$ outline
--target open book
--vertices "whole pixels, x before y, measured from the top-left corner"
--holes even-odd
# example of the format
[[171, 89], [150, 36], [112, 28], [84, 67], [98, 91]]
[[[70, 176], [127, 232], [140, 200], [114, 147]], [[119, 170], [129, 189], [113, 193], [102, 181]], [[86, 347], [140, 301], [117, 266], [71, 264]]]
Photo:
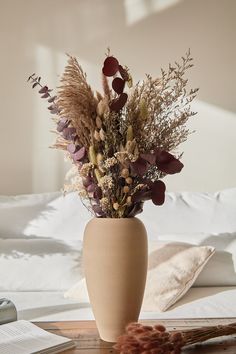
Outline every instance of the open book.
[[11, 323], [0, 325], [0, 354], [33, 354], [37, 353], [44, 354], [52, 353], [50, 354], [58, 353], [71, 348], [75, 346], [73, 341], [64, 337], [53, 334], [46, 331], [27, 321], [19, 320]]

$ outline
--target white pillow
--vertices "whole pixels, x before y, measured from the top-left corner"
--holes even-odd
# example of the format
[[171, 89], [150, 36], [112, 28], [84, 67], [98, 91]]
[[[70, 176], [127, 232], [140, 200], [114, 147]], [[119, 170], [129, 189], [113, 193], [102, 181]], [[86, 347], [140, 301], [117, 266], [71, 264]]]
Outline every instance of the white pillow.
[[[149, 262], [147, 279], [142, 310], [145, 311], [165, 311], [183, 296], [193, 284], [195, 280], [214, 253], [214, 248], [210, 246], [199, 246], [201, 247], [183, 243], [164, 243], [157, 242], [149, 244]], [[65, 297], [75, 299], [82, 303], [83, 302], [89, 302], [85, 279], [83, 279], [65, 293]]]
[[41, 238], [15, 239], [9, 239], [0, 239], [0, 291], [62, 291], [66, 289], [82, 278], [81, 264], [82, 246], [82, 242], [68, 241]]
[[236, 232], [236, 188], [232, 188], [213, 193], [187, 192], [180, 193], [176, 192], [166, 194], [166, 201], [162, 206], [158, 207], [154, 206], [151, 201], [144, 204], [144, 212], [138, 216], [143, 222], [146, 227], [149, 237], [149, 239], [156, 240], [159, 235], [167, 234], [186, 233], [199, 233], [203, 232], [208, 233], [215, 233]]
[[[91, 215], [83, 205], [76, 193], [69, 193], [64, 197], [60, 192], [54, 193], [31, 195], [24, 195], [13, 197], [0, 197], [0, 237], [21, 237], [21, 235], [36, 235], [42, 237], [69, 238], [82, 239], [84, 228]], [[156, 240], [158, 235], [174, 233], [193, 233], [206, 232], [213, 233], [236, 232], [236, 188], [234, 188], [214, 193], [185, 192], [181, 193], [166, 193], [166, 202], [160, 207], [154, 206], [152, 202], [145, 203], [143, 213], [139, 215], [140, 219], [144, 222], [147, 230], [149, 239]]]
[[188, 242], [197, 245], [202, 246], [206, 245], [213, 246], [216, 250], [214, 257], [211, 258], [199, 276], [195, 281], [194, 286], [204, 287], [205, 286], [236, 286], [236, 232], [231, 233], [227, 233], [213, 234], [209, 233], [183, 234], [179, 234], [159, 235], [158, 239], [162, 241], [171, 242], [175, 241], [178, 242]]

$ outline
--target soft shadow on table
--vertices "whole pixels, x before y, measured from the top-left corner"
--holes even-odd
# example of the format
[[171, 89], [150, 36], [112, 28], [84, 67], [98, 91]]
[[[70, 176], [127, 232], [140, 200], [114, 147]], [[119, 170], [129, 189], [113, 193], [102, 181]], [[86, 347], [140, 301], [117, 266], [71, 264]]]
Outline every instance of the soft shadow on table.
[[78, 310], [82, 308], [86, 308], [90, 307], [90, 304], [86, 303], [76, 303], [74, 304], [66, 304], [51, 306], [42, 307], [27, 309], [18, 311], [18, 319], [30, 320], [33, 318], [41, 317], [50, 315], [57, 314], [72, 310]]

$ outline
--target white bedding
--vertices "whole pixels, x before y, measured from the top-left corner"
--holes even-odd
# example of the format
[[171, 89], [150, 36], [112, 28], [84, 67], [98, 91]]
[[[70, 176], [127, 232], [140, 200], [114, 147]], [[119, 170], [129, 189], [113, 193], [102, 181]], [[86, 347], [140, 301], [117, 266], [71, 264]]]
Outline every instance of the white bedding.
[[[62, 292], [0, 292], [0, 298], [5, 297], [11, 299], [15, 304], [18, 311], [18, 318], [21, 319], [37, 321], [90, 320], [94, 319], [90, 305], [87, 303], [79, 303], [74, 300], [65, 299]], [[140, 319], [146, 319], [191, 318], [197, 318], [236, 317], [236, 287], [208, 287], [202, 288], [191, 288], [188, 293], [169, 310], [165, 312], [141, 312]]]

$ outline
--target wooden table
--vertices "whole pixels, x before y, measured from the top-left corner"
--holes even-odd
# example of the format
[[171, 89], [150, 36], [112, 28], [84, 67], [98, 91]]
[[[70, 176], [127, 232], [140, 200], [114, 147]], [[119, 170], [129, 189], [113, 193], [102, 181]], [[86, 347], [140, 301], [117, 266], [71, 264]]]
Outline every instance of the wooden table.
[[[35, 324], [44, 329], [53, 333], [73, 339], [76, 344], [76, 348], [68, 350], [63, 353], [68, 354], [113, 354], [118, 353], [112, 348], [112, 344], [100, 340], [96, 326], [94, 321], [65, 321], [61, 322], [35, 322]], [[221, 337], [207, 342], [190, 347], [187, 349], [183, 350], [183, 354], [236, 354], [236, 334], [235, 336]], [[151, 325], [159, 323], [163, 324], [168, 330], [174, 330], [187, 329], [205, 326], [221, 324], [228, 324], [236, 321], [236, 318], [226, 319], [221, 318], [217, 319], [186, 319], [176, 320], [172, 319], [168, 320], [154, 320], [140, 321], [143, 323]]]

